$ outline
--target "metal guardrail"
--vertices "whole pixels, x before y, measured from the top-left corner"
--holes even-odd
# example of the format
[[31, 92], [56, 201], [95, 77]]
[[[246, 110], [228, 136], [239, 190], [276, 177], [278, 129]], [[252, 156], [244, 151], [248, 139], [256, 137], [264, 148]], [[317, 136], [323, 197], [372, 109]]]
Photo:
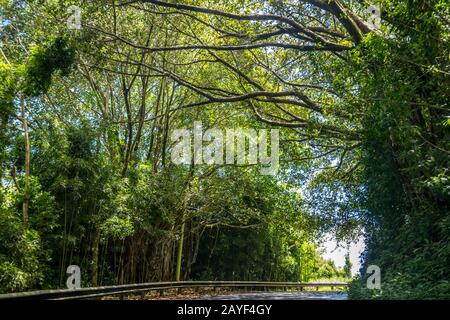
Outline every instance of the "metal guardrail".
[[285, 290], [290, 288], [303, 290], [307, 288], [315, 288], [317, 291], [320, 287], [345, 288], [348, 284], [345, 282], [325, 282], [309, 283], [287, 282], [264, 282], [242, 281], [182, 281], [178, 282], [159, 282], [97, 287], [82, 288], [73, 290], [65, 289], [45, 290], [5, 294], [0, 294], [0, 300], [70, 300], [96, 298], [108, 296], [119, 295], [123, 296], [133, 294], [139, 294], [144, 295], [149, 292], [154, 291], [160, 291], [160, 294], [169, 289], [198, 288], [231, 288], [236, 289], [240, 288], [249, 289], [261, 289], [266, 290], [269, 288], [281, 288]]

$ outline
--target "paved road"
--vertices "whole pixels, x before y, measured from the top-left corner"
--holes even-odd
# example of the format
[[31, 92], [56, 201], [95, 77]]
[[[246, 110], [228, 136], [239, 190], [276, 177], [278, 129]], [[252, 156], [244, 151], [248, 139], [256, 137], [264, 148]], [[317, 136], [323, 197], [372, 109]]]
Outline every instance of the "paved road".
[[243, 293], [226, 295], [212, 296], [205, 296], [200, 299], [213, 300], [347, 300], [347, 293], [331, 292], [254, 292], [252, 293]]

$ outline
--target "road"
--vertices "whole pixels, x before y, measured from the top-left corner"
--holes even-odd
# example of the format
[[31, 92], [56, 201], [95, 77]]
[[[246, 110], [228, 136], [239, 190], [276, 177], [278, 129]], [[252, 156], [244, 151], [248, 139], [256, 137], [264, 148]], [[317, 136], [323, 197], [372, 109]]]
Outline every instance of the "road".
[[347, 300], [347, 293], [331, 292], [304, 292], [264, 292], [242, 293], [226, 295], [212, 296], [204, 296], [199, 299], [214, 300]]

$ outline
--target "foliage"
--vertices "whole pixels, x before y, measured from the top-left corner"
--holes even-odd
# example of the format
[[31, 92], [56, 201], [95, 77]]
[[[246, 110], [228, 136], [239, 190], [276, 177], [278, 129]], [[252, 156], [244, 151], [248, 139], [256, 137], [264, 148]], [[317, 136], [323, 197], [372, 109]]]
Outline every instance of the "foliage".
[[11, 200], [2, 199], [3, 204], [0, 208], [0, 287], [1, 293], [20, 291], [29, 288], [37, 287], [42, 284], [44, 277], [45, 252], [43, 252], [40, 237], [36, 230], [29, 230], [25, 233], [22, 232], [22, 225], [20, 217], [13, 207], [6, 205], [5, 202], [11, 204]]
[[47, 44], [33, 48], [30, 59], [26, 66], [25, 74], [24, 93], [29, 96], [37, 96], [45, 93], [48, 91], [51, 84], [53, 74], [58, 71], [64, 76], [68, 75], [75, 60], [75, 50], [64, 37], [58, 37]]
[[9, 139], [7, 127], [10, 121], [11, 117], [13, 113], [13, 103], [15, 88], [13, 72], [11, 69], [11, 67], [4, 63], [0, 62], [0, 178], [2, 177], [3, 165], [6, 159], [6, 155], [5, 151]]
[[[447, 10], [442, 1], [417, 2], [385, 1], [387, 18], [401, 36], [389, 39], [374, 34], [368, 35], [354, 56], [355, 66], [359, 71], [355, 80], [361, 85], [357, 101], [364, 102], [365, 153], [364, 158], [365, 170], [362, 178], [368, 193], [366, 221], [368, 251], [365, 256], [365, 265], [376, 264], [382, 269], [382, 291], [371, 293], [377, 298], [448, 298], [449, 288], [448, 284], [450, 255], [448, 248], [449, 236], [450, 188], [448, 170], [450, 144], [448, 127], [445, 123], [449, 113], [445, 107], [449, 101], [448, 74], [444, 71], [448, 63], [448, 26], [440, 17]], [[371, 292], [364, 292], [364, 279], [354, 284], [353, 297], [370, 296]], [[372, 77], [366, 76], [369, 71]]]

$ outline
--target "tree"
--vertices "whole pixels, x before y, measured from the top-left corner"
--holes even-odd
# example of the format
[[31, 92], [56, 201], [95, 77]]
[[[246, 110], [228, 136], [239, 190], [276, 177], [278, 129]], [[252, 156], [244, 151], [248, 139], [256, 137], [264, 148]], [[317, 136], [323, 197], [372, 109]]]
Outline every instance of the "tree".
[[345, 263], [343, 268], [344, 272], [346, 278], [352, 278], [352, 264], [350, 260], [350, 255], [347, 253], [345, 256]]

